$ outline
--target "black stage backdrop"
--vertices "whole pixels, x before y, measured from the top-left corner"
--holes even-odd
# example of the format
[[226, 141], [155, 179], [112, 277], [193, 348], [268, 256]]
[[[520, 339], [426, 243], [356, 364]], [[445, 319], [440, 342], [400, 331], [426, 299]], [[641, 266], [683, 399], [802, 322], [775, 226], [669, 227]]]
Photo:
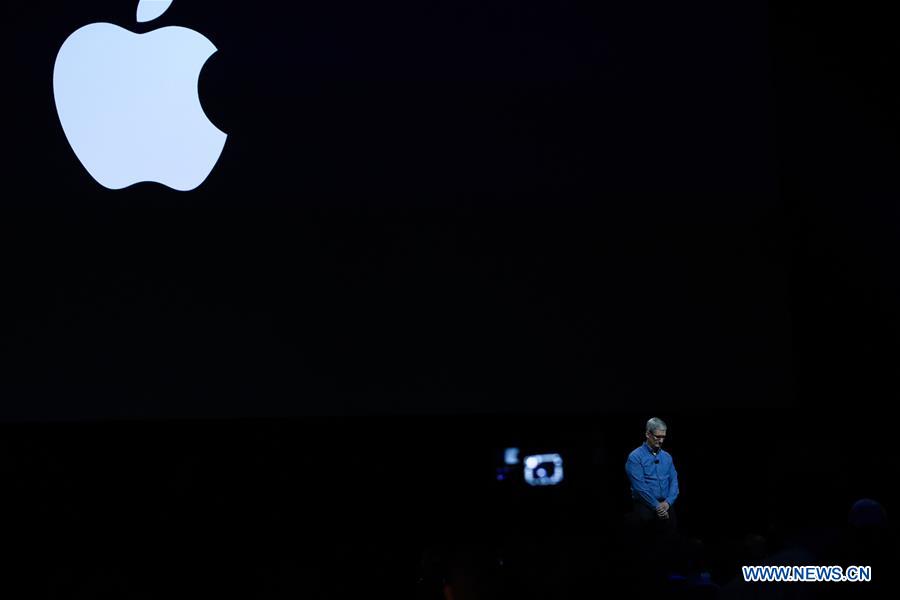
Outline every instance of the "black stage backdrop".
[[[784, 209], [777, 188], [770, 45], [766, 6], [753, 2], [536, 2], [238, 3], [177, 0], [158, 21], [135, 24], [135, 2], [17, 3], [5, 6], [11, 49], [6, 95], [13, 108], [4, 137], [7, 190], [3, 202], [4, 310], [2, 414], [6, 419], [492, 412], [605, 411], [644, 405], [663, 395], [679, 407], [777, 405], [791, 401], [790, 332]], [[173, 24], [197, 29], [218, 47], [199, 77], [202, 103], [210, 119], [229, 135], [221, 159], [203, 186], [184, 194], [150, 182], [111, 192], [89, 177], [70, 147], [57, 118], [52, 86], [53, 63], [64, 39], [79, 27], [102, 20], [140, 33]]]

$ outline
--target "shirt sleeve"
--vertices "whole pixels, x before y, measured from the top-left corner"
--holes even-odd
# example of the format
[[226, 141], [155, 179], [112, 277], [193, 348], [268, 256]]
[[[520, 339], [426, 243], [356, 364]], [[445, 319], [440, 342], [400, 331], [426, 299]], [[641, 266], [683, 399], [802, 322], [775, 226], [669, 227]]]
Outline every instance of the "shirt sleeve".
[[679, 487], [677, 473], [674, 465], [674, 461], [671, 461], [669, 469], [669, 479], [670, 483], [669, 488], [669, 494], [666, 500], [670, 506], [673, 505], [679, 494]]
[[650, 493], [649, 487], [644, 480], [642, 466], [635, 456], [629, 456], [625, 466], [626, 470], [632, 489], [646, 505], [655, 510], [658, 504], [656, 500]]

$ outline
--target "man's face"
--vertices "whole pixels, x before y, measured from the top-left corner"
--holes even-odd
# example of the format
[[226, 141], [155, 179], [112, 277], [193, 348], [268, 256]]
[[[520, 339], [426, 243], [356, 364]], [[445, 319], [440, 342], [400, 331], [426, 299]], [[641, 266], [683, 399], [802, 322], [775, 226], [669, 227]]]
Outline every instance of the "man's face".
[[649, 445], [651, 449], [656, 450], [660, 449], [665, 439], [666, 435], [666, 430], [659, 429], [655, 430], [646, 432], [647, 440]]

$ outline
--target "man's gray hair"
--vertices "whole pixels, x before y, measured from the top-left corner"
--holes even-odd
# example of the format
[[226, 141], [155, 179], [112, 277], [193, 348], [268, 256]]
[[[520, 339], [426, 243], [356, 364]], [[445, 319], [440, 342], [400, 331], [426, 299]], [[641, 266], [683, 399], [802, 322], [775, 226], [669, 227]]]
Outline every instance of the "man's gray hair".
[[653, 417], [647, 421], [646, 428], [646, 432], [653, 432], [659, 430], [667, 430], [666, 423], [657, 417]]

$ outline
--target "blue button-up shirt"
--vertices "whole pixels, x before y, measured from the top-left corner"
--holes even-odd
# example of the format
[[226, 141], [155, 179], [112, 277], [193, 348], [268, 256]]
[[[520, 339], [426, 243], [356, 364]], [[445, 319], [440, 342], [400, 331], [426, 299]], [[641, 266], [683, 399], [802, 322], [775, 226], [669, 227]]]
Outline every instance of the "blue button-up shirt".
[[652, 509], [656, 508], [660, 501], [665, 500], [669, 505], [673, 505], [679, 493], [678, 478], [671, 455], [661, 448], [655, 456], [646, 442], [629, 454], [625, 467], [631, 486], [632, 498], [643, 502]]

